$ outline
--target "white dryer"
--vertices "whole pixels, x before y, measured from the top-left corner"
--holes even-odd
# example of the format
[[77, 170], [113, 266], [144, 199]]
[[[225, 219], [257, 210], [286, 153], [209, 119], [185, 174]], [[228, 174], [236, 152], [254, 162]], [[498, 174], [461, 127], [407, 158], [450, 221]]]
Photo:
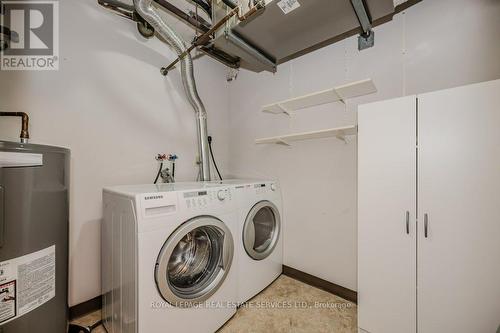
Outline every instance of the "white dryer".
[[240, 218], [236, 248], [236, 252], [238, 256], [238, 304], [247, 301], [267, 287], [282, 273], [283, 257], [283, 229], [282, 196], [279, 185], [276, 181], [248, 180], [236, 179], [232, 180], [226, 180], [218, 183], [232, 186], [234, 190], [234, 195], [240, 206]]
[[104, 219], [102, 229], [102, 255], [103, 321], [108, 333], [140, 333], [163, 332], [213, 333], [236, 313], [237, 298], [237, 271], [234, 236], [238, 234], [237, 222], [239, 217], [236, 202], [232, 196], [233, 189], [226, 186], [217, 186], [199, 183], [178, 183], [172, 184], [111, 187], [104, 190]]

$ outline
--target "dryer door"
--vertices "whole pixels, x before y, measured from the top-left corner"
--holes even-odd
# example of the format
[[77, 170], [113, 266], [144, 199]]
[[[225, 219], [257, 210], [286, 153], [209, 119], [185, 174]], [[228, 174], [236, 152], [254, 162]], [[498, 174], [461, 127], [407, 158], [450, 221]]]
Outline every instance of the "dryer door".
[[234, 251], [233, 239], [230, 231], [224, 223], [214, 217], [202, 216], [190, 220], [184, 223], [171, 234], [163, 246], [157, 260], [155, 270], [155, 278], [158, 290], [164, 299], [171, 304], [178, 307], [190, 307], [206, 300], [218, 290], [227, 276], [232, 262]]
[[247, 216], [243, 230], [243, 242], [245, 250], [250, 257], [256, 260], [260, 260], [264, 259], [270, 255], [274, 249], [278, 241], [281, 227], [281, 222], [279, 213], [277, 207], [272, 203], [268, 201], [262, 201], [254, 205]]

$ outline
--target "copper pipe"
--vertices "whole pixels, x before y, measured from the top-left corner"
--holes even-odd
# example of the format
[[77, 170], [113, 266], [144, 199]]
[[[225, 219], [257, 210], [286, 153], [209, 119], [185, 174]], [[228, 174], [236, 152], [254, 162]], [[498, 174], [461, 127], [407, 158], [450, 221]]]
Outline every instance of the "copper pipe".
[[238, 13], [238, 18], [241, 22], [245, 21], [255, 14], [257, 11], [263, 8], [263, 6], [259, 3], [260, 4], [253, 6], [248, 12], [241, 16]]
[[212, 34], [222, 27], [229, 19], [235, 15], [238, 15], [239, 10], [238, 6], [232, 10], [209, 30], [200, 36], [195, 39], [189, 48], [188, 48], [183, 52], [171, 63], [167, 66], [161, 69], [161, 75], [167, 75], [169, 70], [173, 68], [182, 58], [189, 54], [196, 47], [207, 44], [210, 40]]
[[[204, 33], [200, 36], [196, 38], [189, 48], [184, 51], [180, 56], [167, 66], [161, 69], [161, 74], [165, 76], [180, 60], [188, 54], [195, 48], [200, 46], [205, 45], [209, 42], [212, 35], [214, 33], [218, 30], [232, 17], [236, 15], [239, 21], [243, 22], [247, 20], [255, 14], [260, 9], [265, 8], [261, 1], [253, 7], [245, 14], [240, 16], [239, 12], [239, 7], [234, 8], [224, 17], [218, 22], [209, 30]], [[154, 0], [157, 1], [162, 1], [160, 0]]]
[[201, 17], [197, 15], [191, 16], [181, 10], [169, 2], [165, 0], [153, 0], [158, 4], [165, 9], [193, 27], [203, 33], [207, 32], [209, 29], [209, 23], [207, 22]]
[[22, 121], [22, 126], [20, 135], [21, 143], [27, 143], [29, 138], [29, 130], [28, 132], [29, 124], [29, 117], [27, 113], [23, 112], [6, 112], [0, 111], [0, 116], [5, 116], [20, 117]]

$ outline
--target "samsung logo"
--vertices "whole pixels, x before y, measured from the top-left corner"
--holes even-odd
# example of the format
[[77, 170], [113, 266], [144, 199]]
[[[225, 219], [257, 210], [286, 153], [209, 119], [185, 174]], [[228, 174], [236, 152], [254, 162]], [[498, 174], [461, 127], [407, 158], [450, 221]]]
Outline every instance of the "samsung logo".
[[163, 199], [163, 195], [153, 195], [151, 196], [147, 196], [146, 195], [145, 200], [150, 200]]

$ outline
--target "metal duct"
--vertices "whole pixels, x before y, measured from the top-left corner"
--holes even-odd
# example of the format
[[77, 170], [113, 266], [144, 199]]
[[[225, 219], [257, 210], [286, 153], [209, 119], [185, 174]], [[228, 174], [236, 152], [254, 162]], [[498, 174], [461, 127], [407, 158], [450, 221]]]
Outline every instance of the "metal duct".
[[[207, 114], [204, 106], [199, 96], [196, 86], [193, 69], [192, 57], [188, 54], [180, 60], [181, 67], [180, 70], [184, 88], [188, 99], [195, 111], [197, 120], [198, 147], [200, 159], [200, 180], [205, 181], [210, 180], [210, 162], [208, 141], [207, 118]], [[184, 52], [187, 47], [185, 43], [179, 35], [167, 25], [157, 11], [152, 5], [153, 0], [133, 0], [134, 6], [139, 15], [149, 23], [175, 51], [179, 57]]]

